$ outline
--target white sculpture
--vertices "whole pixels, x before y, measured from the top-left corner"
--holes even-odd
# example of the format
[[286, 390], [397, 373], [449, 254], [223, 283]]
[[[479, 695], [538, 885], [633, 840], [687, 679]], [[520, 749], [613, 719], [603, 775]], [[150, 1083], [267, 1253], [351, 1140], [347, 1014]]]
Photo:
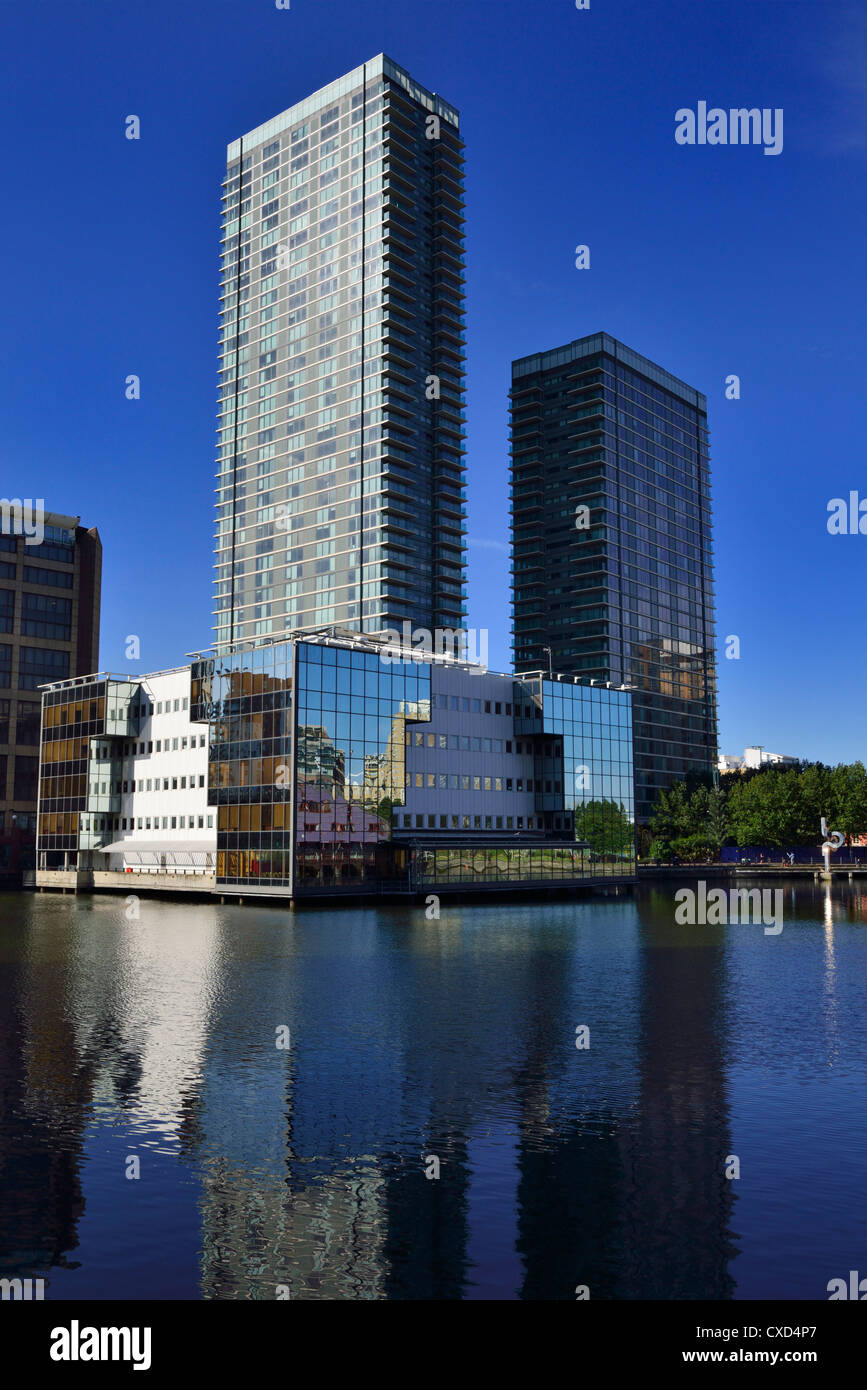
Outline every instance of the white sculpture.
[[830, 852], [838, 850], [842, 847], [845, 837], [843, 833], [838, 831], [828, 831], [824, 815], [821, 819], [821, 833], [826, 837], [822, 846], [826, 873], [830, 873]]

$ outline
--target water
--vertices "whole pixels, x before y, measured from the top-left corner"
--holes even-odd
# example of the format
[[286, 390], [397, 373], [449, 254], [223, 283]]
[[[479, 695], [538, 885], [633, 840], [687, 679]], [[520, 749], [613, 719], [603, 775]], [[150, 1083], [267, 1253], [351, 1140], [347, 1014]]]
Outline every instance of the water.
[[[826, 890], [811, 883], [785, 889], [785, 927], [770, 937], [759, 926], [677, 927], [673, 919], [673, 884], [579, 902], [444, 905], [439, 922], [410, 906], [305, 910], [142, 899], [139, 919], [127, 920], [123, 897], [0, 896], [0, 1274], [46, 1275], [46, 1298], [276, 1298], [350, 1299], [489, 1298], [573, 1299], [580, 1284], [595, 1298], [827, 1298], [827, 1281], [867, 1267], [867, 1220], [862, 1199], [867, 1147], [867, 897], [856, 884]], [[590, 1049], [574, 1046], [579, 1026], [590, 1027]], [[740, 1159], [740, 1179], [725, 1178], [732, 1155]], [[277, 1029], [288, 1027], [290, 1047], [276, 1047]]]

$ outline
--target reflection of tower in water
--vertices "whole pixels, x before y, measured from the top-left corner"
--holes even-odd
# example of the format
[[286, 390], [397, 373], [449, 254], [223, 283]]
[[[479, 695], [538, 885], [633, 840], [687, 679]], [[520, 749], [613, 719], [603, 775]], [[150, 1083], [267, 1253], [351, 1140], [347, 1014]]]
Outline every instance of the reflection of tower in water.
[[[551, 1003], [558, 998], [555, 981], [543, 992], [544, 1012], [527, 1041], [526, 1064], [517, 1084], [521, 1103], [518, 1245], [526, 1269], [520, 1297], [531, 1299], [575, 1299], [577, 1286], [586, 1285], [591, 1299], [726, 1299], [735, 1287], [727, 1265], [735, 1252], [729, 1232], [734, 1194], [724, 1172], [729, 1146], [724, 1067], [724, 949], [719, 932], [694, 927], [688, 944], [676, 932], [670, 900], [657, 895], [657, 903], [638, 898], [642, 933], [634, 1028], [638, 1051], [635, 1095], [629, 1104], [606, 1096], [604, 1088], [582, 1105], [581, 1114], [562, 1121], [553, 1116], [545, 1063], [573, 1021]], [[625, 1018], [622, 989], [616, 1006], [619, 1019]]]
[[[93, 1068], [80, 1054], [70, 1010], [66, 1006], [70, 986], [64, 962], [51, 967], [44, 963], [26, 977], [16, 967], [0, 970], [0, 1016], [8, 1022], [0, 1031], [0, 1073], [3, 1094], [0, 1112], [0, 1153], [2, 1157], [2, 1181], [0, 1185], [0, 1276], [12, 1278], [46, 1277], [50, 1287], [50, 1268], [67, 1264], [67, 1254], [79, 1245], [78, 1226], [85, 1206], [80, 1177], [85, 1117], [92, 1099]], [[10, 1020], [27, 1020], [27, 1027], [10, 1026]]]
[[726, 1178], [726, 1161], [731, 1152], [726, 1076], [726, 972], [724, 928], [695, 926], [685, 930], [674, 925], [670, 893], [637, 898], [642, 930], [643, 962], [641, 1023], [639, 1032], [641, 1084], [636, 1122], [623, 1131], [625, 1241], [628, 1272], [622, 1296], [649, 1299], [729, 1299], [736, 1285], [728, 1264], [737, 1253], [730, 1230], [734, 1201], [733, 1179]]

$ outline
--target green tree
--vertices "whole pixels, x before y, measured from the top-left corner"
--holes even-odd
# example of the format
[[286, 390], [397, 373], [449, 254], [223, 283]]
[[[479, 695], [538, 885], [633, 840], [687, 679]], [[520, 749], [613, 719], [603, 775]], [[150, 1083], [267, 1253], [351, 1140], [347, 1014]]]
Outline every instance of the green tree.
[[576, 840], [586, 840], [594, 851], [599, 855], [609, 854], [621, 856], [632, 852], [635, 840], [635, 825], [628, 817], [625, 806], [609, 799], [594, 799], [576, 807], [574, 819]]

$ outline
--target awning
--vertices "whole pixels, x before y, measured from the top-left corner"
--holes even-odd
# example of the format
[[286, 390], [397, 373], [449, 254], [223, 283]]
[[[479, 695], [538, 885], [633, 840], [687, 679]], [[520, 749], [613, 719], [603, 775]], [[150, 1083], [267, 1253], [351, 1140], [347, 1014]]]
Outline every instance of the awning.
[[193, 853], [216, 853], [216, 838], [212, 841], [179, 840], [157, 840], [149, 841], [129, 838], [117, 841], [106, 846], [98, 847], [97, 853], [129, 853], [134, 852], [167, 853], [172, 852]]

